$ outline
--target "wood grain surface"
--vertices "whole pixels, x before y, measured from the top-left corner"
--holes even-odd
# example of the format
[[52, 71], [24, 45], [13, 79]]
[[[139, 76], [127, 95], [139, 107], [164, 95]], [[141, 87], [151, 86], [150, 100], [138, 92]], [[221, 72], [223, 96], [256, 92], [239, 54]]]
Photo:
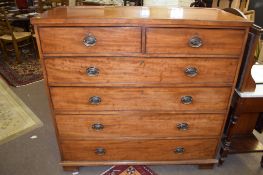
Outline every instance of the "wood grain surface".
[[[54, 109], [60, 112], [67, 111], [75, 111], [76, 113], [79, 111], [113, 111], [128, 110], [154, 111], [158, 110], [163, 111], [185, 111], [187, 110], [195, 113], [204, 111], [223, 112], [227, 109], [227, 104], [231, 92], [231, 88], [206, 88], [208, 87], [200, 88], [99, 88], [77, 87], [50, 87]], [[193, 100], [192, 104], [182, 104], [180, 99], [184, 96], [192, 96]], [[94, 96], [99, 96], [102, 100], [100, 104], [96, 105], [89, 103], [89, 99]]]
[[[45, 59], [45, 63], [48, 76], [48, 80], [50, 84], [54, 84], [58, 83], [67, 85], [68, 84], [97, 85], [109, 83], [120, 84], [175, 84], [194, 84], [205, 83], [212, 86], [216, 84], [233, 84], [235, 72], [237, 68], [238, 59], [220, 58], [213, 59], [211, 58], [171, 58], [167, 59], [163, 58], [131, 58], [122, 57], [118, 58], [112, 57], [100, 57], [92, 58], [94, 57], [78, 58], [73, 57], [71, 58], [55, 58]], [[185, 74], [185, 68], [194, 67], [197, 69], [197, 75], [193, 77], [190, 77]], [[86, 71], [90, 67], [94, 67], [99, 70], [99, 74], [96, 76], [88, 76]]]
[[[63, 139], [80, 139], [103, 138], [130, 137], [154, 137], [152, 138], [161, 137], [195, 137], [199, 136], [203, 137], [208, 136], [218, 137], [221, 131], [222, 125], [226, 115], [220, 114], [156, 114], [152, 114], [139, 114], [107, 115], [56, 115], [56, 120], [59, 132], [60, 137], [63, 141]], [[179, 129], [177, 125], [185, 122], [189, 127], [185, 130]], [[95, 124], [99, 124], [103, 125], [103, 129], [95, 130], [92, 126]]]
[[[173, 160], [202, 159], [210, 159], [214, 157], [214, 154], [218, 140], [216, 139], [211, 139], [173, 140], [157, 140], [159, 139], [151, 140], [127, 140], [107, 140], [85, 141], [62, 141], [62, 147], [64, 158], [64, 160], [70, 160], [74, 161], [81, 160], [94, 160], [92, 161], [101, 160], [99, 161], [107, 160], [111, 161], [118, 160], [136, 160], [159, 161], [164, 160], [169, 161]], [[97, 155], [95, 152], [97, 148], [105, 148], [105, 155]], [[184, 147], [184, 153], [175, 153], [174, 150], [178, 147]]]
[[236, 123], [233, 127], [232, 131], [231, 131], [233, 135], [248, 135], [252, 133], [256, 126], [257, 121], [259, 116], [260, 116], [260, 113], [256, 113], [258, 112], [254, 113], [245, 113], [238, 115], [238, 118]]
[[109, 7], [97, 7], [91, 6], [93, 7], [64, 7], [56, 8], [46, 12], [39, 16], [30, 20], [35, 25], [43, 25], [61, 26], [65, 25], [78, 26], [85, 26], [116, 25], [134, 25], [143, 24], [160, 26], [161, 25], [177, 25], [182, 26], [182, 25], [222, 27], [244, 27], [251, 26], [252, 22], [240, 17], [223, 11], [219, 9], [201, 8], [183, 8], [167, 7], [163, 6], [159, 7]]
[[[179, 28], [148, 28], [146, 32], [146, 53], [156, 53], [191, 54], [203, 54], [210, 55], [208, 54], [219, 55], [231, 55], [240, 56], [242, 49], [245, 32], [244, 30], [233, 30], [211, 29], [199, 29], [193, 28], [195, 29]], [[189, 40], [195, 36], [199, 37], [202, 41], [202, 46], [198, 48], [193, 48], [189, 46]]]
[[[74, 28], [70, 27], [55, 27], [49, 28], [43, 27], [45, 28], [39, 28], [39, 32], [42, 50], [43, 53], [55, 53], [59, 54], [72, 53], [84, 53], [88, 55], [91, 53], [128, 53], [141, 52], [141, 27], [78, 27]], [[90, 34], [96, 38], [96, 45], [88, 47], [83, 44], [83, 39]]]

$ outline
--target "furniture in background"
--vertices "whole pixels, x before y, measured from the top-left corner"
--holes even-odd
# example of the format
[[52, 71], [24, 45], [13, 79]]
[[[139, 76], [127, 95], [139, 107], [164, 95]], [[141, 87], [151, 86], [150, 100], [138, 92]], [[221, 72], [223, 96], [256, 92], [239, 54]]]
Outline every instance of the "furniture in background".
[[194, 2], [190, 4], [190, 7], [206, 7], [206, 2], [203, 0], [195, 0]]
[[81, 0], [79, 0], [75, 2], [77, 3], [75, 4], [78, 4], [86, 6], [123, 6], [123, 0], [82, 0], [81, 3], [77, 2]]
[[246, 17], [248, 19], [252, 21], [255, 21], [255, 12], [254, 10], [250, 10], [248, 9], [250, 1], [251, 0], [213, 0], [213, 2], [212, 7], [217, 8], [225, 9], [226, 8], [239, 9]]
[[27, 9], [29, 6], [28, 1], [26, 0], [15, 0], [17, 8], [20, 9]]
[[[259, 142], [253, 133], [254, 128], [261, 133], [263, 128], [263, 114], [262, 116], [263, 108], [263, 72], [262, 65], [255, 65], [255, 52], [262, 29], [257, 26], [253, 26], [250, 30], [242, 64], [241, 65], [241, 71], [240, 71], [236, 88], [232, 101], [230, 110], [227, 122], [225, 128], [220, 153], [220, 165], [223, 163], [228, 154], [243, 153], [259, 152], [263, 152], [263, 144]], [[239, 16], [244, 16], [240, 11], [233, 9], [226, 9], [226, 11], [231, 12]], [[260, 165], [263, 167], [263, 157]], [[257, 86], [255, 83], [256, 80]]]
[[6, 9], [16, 7], [16, 5], [15, 0], [1, 0], [0, 3], [0, 8], [5, 8]]
[[[212, 7], [223, 8], [239, 8], [241, 4], [241, 1], [244, 1], [242, 0], [213, 0]], [[247, 0], [244, 0], [245, 1]]]
[[[15, 51], [16, 56], [16, 60], [18, 63], [21, 62], [20, 55], [21, 53], [20, 48], [31, 43], [29, 42], [32, 41], [32, 37], [31, 32], [23, 32], [13, 31], [13, 27], [10, 24], [7, 17], [6, 12], [3, 8], [0, 8], [0, 34], [1, 48], [2, 48], [5, 59], [8, 59], [7, 52], [8, 51]], [[8, 45], [6, 44], [11, 44], [13, 47], [13, 49], [9, 50], [6, 46]]]
[[[249, 9], [254, 10], [255, 10], [255, 24], [261, 27], [263, 27], [263, 22], [262, 18], [263, 14], [263, 1], [255, 0], [250, 0], [249, 7]], [[262, 34], [261, 39], [263, 39], [263, 35]]]
[[104, 6], [104, 4], [101, 4], [97, 2], [89, 1], [83, 1], [82, 0], [81, 5], [86, 6]]
[[167, 6], [182, 7], [189, 7], [191, 3], [192, 3], [196, 0], [143, 0], [143, 5], [146, 6]]
[[123, 0], [124, 4], [124, 6], [143, 6], [143, 0]]
[[61, 6], [67, 6], [69, 5], [69, 1], [67, 0], [38, 0], [38, 12], [41, 13], [49, 9], [50, 9]]
[[32, 18], [35, 28], [41, 60], [44, 66], [45, 76], [45, 81], [52, 111], [62, 160], [61, 164], [65, 170], [72, 170], [82, 166], [98, 165], [137, 164], [197, 164], [201, 168], [212, 168], [218, 161], [216, 157], [232, 94], [235, 88], [235, 82], [251, 22], [244, 19], [228, 13], [223, 13], [219, 10], [188, 8], [183, 9], [164, 7], [96, 7], [81, 7], [52, 9], [39, 18]]

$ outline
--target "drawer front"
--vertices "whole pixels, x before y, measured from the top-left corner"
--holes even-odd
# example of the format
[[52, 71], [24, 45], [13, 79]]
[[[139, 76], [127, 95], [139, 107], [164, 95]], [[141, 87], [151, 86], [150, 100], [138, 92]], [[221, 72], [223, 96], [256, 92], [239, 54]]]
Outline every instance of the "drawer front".
[[180, 58], [173, 59], [155, 58], [57, 58], [45, 59], [46, 68], [48, 76], [49, 83], [73, 83], [90, 84], [113, 83], [158, 83], [168, 84], [175, 83], [184, 83], [188, 84], [193, 83], [233, 83], [238, 62], [237, 59], [222, 59]]
[[240, 56], [242, 49], [243, 42], [245, 34], [245, 30], [237, 30], [215, 29], [197, 29], [175, 28], [148, 28], [146, 34], [146, 53], [157, 53], [180, 54], [190, 54], [209, 55], [207, 54], [216, 55], [227, 55]]
[[218, 112], [218, 110], [226, 110], [227, 108], [229, 97], [231, 92], [231, 88], [96, 88], [78, 87], [74, 88], [70, 87], [50, 87], [54, 109], [60, 111], [60, 112], [69, 110], [74, 112], [83, 111], [114, 111], [125, 110], [129, 111], [133, 110], [154, 111], [158, 110], [167, 111], [182, 111], [186, 110], [194, 112], [209, 111]]
[[222, 126], [224, 121], [224, 115], [216, 114], [190, 114], [186, 115], [174, 114], [135, 114], [131, 115], [127, 114], [121, 115], [56, 115], [56, 121], [58, 128], [59, 134], [61, 139], [82, 139], [89, 138], [120, 137], [177, 137], [192, 136], [190, 137], [199, 136], [219, 136], [221, 131]]
[[164, 160], [166, 161], [196, 159], [210, 159], [215, 157], [215, 152], [218, 140], [216, 139], [206, 139], [201, 140], [108, 140], [86, 141], [62, 141], [61, 145], [63, 153], [64, 160], [95, 160], [99, 161], [106, 160], [132, 160], [159, 161]]
[[[40, 39], [42, 48], [42, 52], [45, 54], [84, 54], [88, 55], [94, 53], [117, 53], [128, 53], [141, 52], [141, 29], [138, 27], [56, 27], [48, 28], [39, 28]], [[83, 43], [85, 39], [85, 44]]]

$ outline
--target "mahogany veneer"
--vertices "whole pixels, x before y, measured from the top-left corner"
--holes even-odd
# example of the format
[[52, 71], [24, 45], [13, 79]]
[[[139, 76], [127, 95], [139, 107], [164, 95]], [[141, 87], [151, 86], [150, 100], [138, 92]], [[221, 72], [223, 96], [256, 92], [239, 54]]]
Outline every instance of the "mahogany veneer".
[[121, 164], [199, 164], [201, 168], [212, 168], [213, 164], [217, 162], [216, 155], [237, 77], [249, 28], [251, 23], [241, 18], [217, 9], [180, 8], [164, 7], [103, 7], [66, 7], [56, 8], [43, 14], [38, 18], [31, 19], [35, 27], [40, 55], [45, 75], [45, 80], [54, 116], [54, 121], [61, 153], [62, 165], [67, 170], [82, 166]]

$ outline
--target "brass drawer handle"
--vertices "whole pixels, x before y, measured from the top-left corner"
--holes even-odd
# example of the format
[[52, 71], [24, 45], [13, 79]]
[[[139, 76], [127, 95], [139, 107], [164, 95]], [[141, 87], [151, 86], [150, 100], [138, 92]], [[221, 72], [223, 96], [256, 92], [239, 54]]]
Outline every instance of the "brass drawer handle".
[[88, 47], [94, 46], [96, 43], [96, 37], [90, 33], [85, 37], [84, 36], [83, 43], [84, 45]]
[[181, 123], [177, 124], [177, 127], [178, 129], [183, 131], [188, 130], [189, 126], [187, 123]]
[[100, 71], [98, 68], [94, 67], [90, 67], [86, 69], [86, 71], [87, 75], [91, 77], [96, 76], [98, 76]]
[[102, 99], [98, 96], [93, 96], [89, 98], [89, 103], [93, 105], [97, 105], [101, 103]]
[[96, 124], [92, 124], [92, 129], [97, 130], [95, 131], [103, 130], [104, 129], [104, 125], [100, 123], [94, 123]]
[[194, 48], [198, 48], [202, 46], [203, 42], [202, 44], [202, 39], [200, 37], [196, 36], [195, 36], [191, 38], [190, 38], [188, 43], [190, 47]]
[[96, 154], [101, 156], [106, 154], [106, 150], [104, 148], [100, 147], [99, 147], [97, 148], [96, 148], [95, 152]]
[[176, 150], [175, 148], [174, 153], [179, 154], [183, 154], [185, 151], [186, 150], [182, 147], [176, 147]]
[[190, 96], [184, 96], [181, 98], [181, 102], [184, 104], [191, 104], [193, 100], [194, 99]]
[[197, 68], [193, 67], [189, 67], [185, 68], [185, 71], [184, 71], [187, 76], [190, 77], [195, 77], [198, 73], [198, 72]]

